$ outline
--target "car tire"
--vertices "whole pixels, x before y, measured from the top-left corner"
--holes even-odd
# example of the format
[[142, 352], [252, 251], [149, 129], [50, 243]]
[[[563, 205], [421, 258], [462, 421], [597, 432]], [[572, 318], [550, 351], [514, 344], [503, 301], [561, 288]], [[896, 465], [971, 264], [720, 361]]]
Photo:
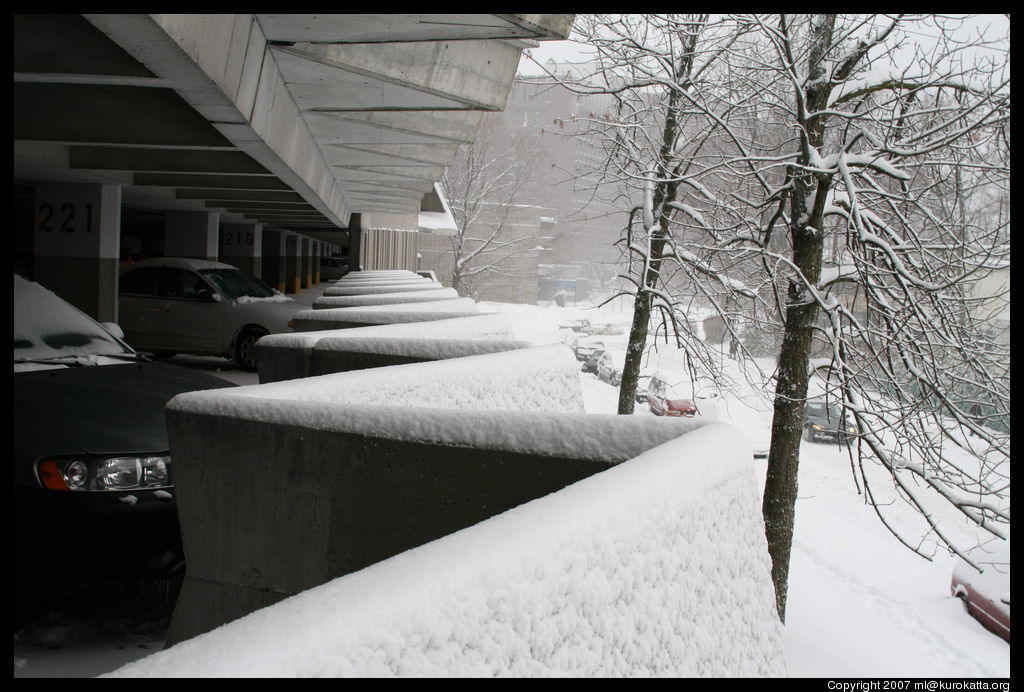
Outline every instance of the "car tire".
[[258, 340], [269, 333], [265, 329], [254, 327], [250, 327], [243, 330], [236, 341], [234, 359], [242, 368], [253, 373], [257, 370], [257, 365], [255, 345]]

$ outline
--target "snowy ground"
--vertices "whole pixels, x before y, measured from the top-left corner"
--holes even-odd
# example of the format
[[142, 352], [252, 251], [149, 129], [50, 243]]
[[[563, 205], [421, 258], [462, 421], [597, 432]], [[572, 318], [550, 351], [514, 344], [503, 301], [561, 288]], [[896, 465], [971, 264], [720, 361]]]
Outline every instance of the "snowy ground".
[[[1010, 673], [1010, 645], [984, 629], [948, 594], [953, 558], [938, 554], [931, 563], [916, 556], [894, 539], [855, 491], [848, 456], [834, 445], [802, 443], [800, 495], [791, 570], [785, 644], [790, 677], [1008, 677]], [[115, 669], [160, 648], [160, 625], [134, 635], [110, 637], [105, 632], [89, 632], [88, 625], [77, 619], [56, 617], [52, 621], [29, 632], [15, 633], [15, 677], [90, 676]], [[505, 312], [517, 325], [517, 338], [541, 343], [559, 339], [557, 323], [578, 317], [626, 324], [629, 315], [611, 310], [602, 311], [599, 320], [582, 308], [536, 308], [531, 306], [485, 304], [480, 307]], [[720, 418], [732, 420], [752, 441], [767, 439], [769, 415], [766, 410], [734, 405], [728, 400], [720, 408]], [[581, 374], [588, 413], [615, 413], [618, 391], [591, 375]], [[255, 383], [255, 376], [235, 369], [227, 361], [179, 356], [174, 361], [210, 370], [238, 384]], [[635, 415], [651, 415], [640, 405]], [[763, 466], [763, 459], [750, 462]]]

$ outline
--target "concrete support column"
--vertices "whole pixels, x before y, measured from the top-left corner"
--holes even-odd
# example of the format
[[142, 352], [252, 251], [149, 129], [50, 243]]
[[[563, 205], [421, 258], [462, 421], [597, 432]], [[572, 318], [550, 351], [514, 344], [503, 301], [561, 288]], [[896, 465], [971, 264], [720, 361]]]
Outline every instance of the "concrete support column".
[[285, 243], [285, 265], [284, 269], [285, 293], [301, 293], [301, 245], [299, 235], [291, 232], [286, 232]]
[[225, 224], [221, 226], [219, 250], [219, 256], [221, 260], [257, 277], [262, 278], [262, 239], [263, 225], [256, 223], [251, 224]]
[[349, 266], [351, 271], [357, 271], [363, 268], [364, 263], [363, 231], [361, 225], [361, 215], [353, 213], [350, 221], [348, 234], [349, 238], [348, 254], [349, 256]]
[[312, 270], [314, 284], [319, 284], [321, 280], [320, 273], [320, 266], [321, 260], [324, 255], [326, 244], [324, 241], [317, 240], [313, 240], [312, 248], [312, 252], [313, 272]]
[[301, 289], [308, 289], [312, 287], [313, 264], [312, 255], [312, 239], [307, 236], [299, 236], [298, 239], [299, 262], [300, 272], [299, 276]]
[[264, 228], [262, 235], [262, 243], [261, 278], [272, 287], [283, 293], [286, 288], [285, 278], [286, 274], [285, 266], [286, 254], [286, 232], [274, 229]]
[[116, 185], [86, 184], [41, 184], [36, 187], [35, 206], [35, 223], [33, 236], [34, 258], [33, 277], [41, 284], [97, 320], [103, 322], [117, 322], [117, 299], [119, 262], [121, 187]]
[[165, 257], [183, 257], [216, 261], [218, 257], [219, 239], [219, 212], [168, 212], [165, 216]]

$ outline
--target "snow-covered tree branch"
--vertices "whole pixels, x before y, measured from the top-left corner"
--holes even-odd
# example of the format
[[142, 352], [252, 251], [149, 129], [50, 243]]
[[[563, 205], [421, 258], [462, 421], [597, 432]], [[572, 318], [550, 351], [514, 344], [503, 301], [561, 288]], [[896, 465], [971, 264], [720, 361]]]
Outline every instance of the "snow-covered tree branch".
[[[969, 537], [943, 520], [937, 506], [950, 507], [982, 530], [1002, 538], [1009, 524], [1009, 38], [968, 31], [966, 18], [932, 15], [597, 15], [578, 17], [577, 31], [595, 50], [593, 73], [565, 85], [582, 93], [608, 93], [615, 107], [582, 117], [588, 136], [606, 150], [604, 169], [630, 199], [621, 246], [634, 299], [634, 318], [620, 394], [620, 413], [631, 413], [644, 345], [656, 319], [684, 350], [701, 377], [726, 386], [722, 362], [688, 325], [686, 305], [698, 295], [702, 308], [716, 313], [743, 356], [767, 337], [774, 346], [773, 428], [763, 509], [781, 617], [784, 613], [805, 401], [814, 397], [838, 402], [857, 430], [850, 463], [857, 487], [897, 538], [926, 558], [941, 548], [968, 558]], [[922, 520], [918, 528], [891, 521], [891, 502], [907, 503]], [[810, 364], [822, 358], [830, 364], [825, 384], [812, 381]]]

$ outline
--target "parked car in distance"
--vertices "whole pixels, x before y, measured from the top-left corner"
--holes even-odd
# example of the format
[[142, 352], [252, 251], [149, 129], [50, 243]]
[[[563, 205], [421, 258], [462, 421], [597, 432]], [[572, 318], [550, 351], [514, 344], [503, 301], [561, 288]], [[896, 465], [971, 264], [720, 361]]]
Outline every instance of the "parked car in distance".
[[698, 407], [692, 399], [677, 396], [672, 390], [672, 386], [662, 378], [654, 375], [649, 381], [647, 402], [650, 410], [654, 415], [676, 417], [695, 417], [698, 413]]
[[651, 376], [641, 375], [638, 379], [637, 386], [634, 395], [634, 399], [636, 403], [647, 403], [649, 395], [649, 389], [652, 378]]
[[984, 570], [980, 573], [961, 558], [957, 560], [952, 574], [950, 589], [953, 596], [962, 600], [966, 611], [986, 628], [1009, 642], [1010, 638], [1010, 541], [996, 540], [989, 544], [981, 546], [970, 553], [971, 558]]
[[[183, 557], [174, 492], [174, 477], [164, 416], [165, 404], [178, 393], [235, 386], [214, 375], [152, 360], [138, 353], [120, 339], [116, 324], [101, 325], [44, 287], [14, 275], [14, 455], [15, 581], [32, 589], [45, 584], [69, 584], [102, 579], [164, 578], [182, 566]], [[16, 600], [35, 593], [18, 590]]]
[[339, 279], [349, 273], [348, 258], [334, 256], [336, 257], [328, 257], [320, 259], [320, 279], [326, 281], [334, 281]]
[[592, 329], [591, 322], [586, 319], [580, 319], [576, 320], [572, 320], [560, 323], [558, 326], [559, 329], [568, 329], [574, 332], [588, 334], [592, 333]]
[[828, 403], [823, 400], [809, 400], [805, 402], [804, 421], [804, 439], [813, 442], [821, 440], [843, 444], [857, 433], [856, 427], [845, 420], [839, 405]]
[[596, 375], [598, 362], [600, 358], [604, 353], [604, 348], [594, 350], [583, 362], [582, 369], [583, 372], [591, 373]]
[[606, 351], [604, 342], [596, 339], [588, 338], [581, 338], [573, 341], [572, 348], [578, 361], [585, 362], [596, 352], [602, 352]]
[[599, 379], [614, 386], [620, 386], [626, 354], [626, 350], [615, 349], [610, 350], [605, 350], [598, 360], [597, 365], [597, 374]]
[[230, 357], [247, 370], [256, 371], [255, 342], [264, 335], [291, 331], [293, 316], [301, 309], [294, 300], [273, 289], [263, 282], [231, 265], [204, 260], [180, 258], [159, 258], [138, 262], [121, 270], [119, 290], [119, 317], [126, 341], [136, 349], [162, 355], [181, 353]]
[[[666, 378], [665, 373], [660, 372], [650, 377], [647, 393], [647, 401], [649, 409], [654, 415], [678, 417], [693, 417], [697, 415], [713, 418], [718, 418], [718, 405], [719, 393], [710, 389], [706, 386], [691, 397], [682, 396], [678, 393], [683, 387], [679, 384], [672, 385]], [[686, 387], [694, 388], [687, 382]]]

